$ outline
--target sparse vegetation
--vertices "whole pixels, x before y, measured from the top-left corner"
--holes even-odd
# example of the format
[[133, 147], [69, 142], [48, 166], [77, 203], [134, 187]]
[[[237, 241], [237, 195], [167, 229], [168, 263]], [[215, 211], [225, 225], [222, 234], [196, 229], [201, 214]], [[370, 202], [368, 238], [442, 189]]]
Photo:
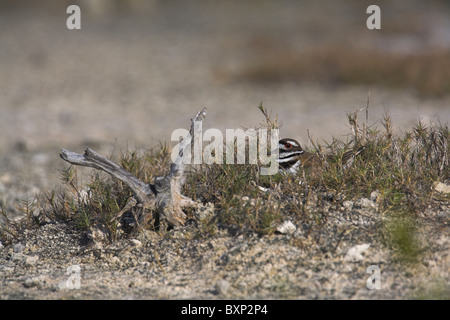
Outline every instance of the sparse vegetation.
[[[450, 194], [436, 191], [435, 186], [438, 181], [446, 185], [450, 182], [449, 167], [449, 132], [447, 123], [425, 124], [419, 121], [413, 129], [397, 136], [393, 132], [393, 125], [388, 114], [383, 118], [381, 128], [367, 125], [367, 120], [360, 126], [357, 112], [348, 116], [351, 132], [347, 141], [333, 140], [323, 145], [311, 140], [311, 150], [320, 154], [330, 153], [339, 159], [344, 151], [355, 145], [364, 145], [365, 149], [355, 160], [350, 168], [343, 168], [339, 161], [330, 163], [327, 169], [318, 174], [314, 171], [301, 169], [297, 174], [278, 174], [271, 176], [260, 176], [258, 165], [215, 164], [192, 167], [187, 176], [182, 193], [199, 203], [212, 204], [212, 211], [201, 217], [194, 208], [186, 208], [187, 224], [176, 236], [188, 240], [213, 238], [222, 229], [230, 229], [261, 236], [272, 236], [283, 221], [293, 221], [302, 231], [301, 236], [291, 237], [290, 244], [305, 250], [314, 242], [324, 252], [335, 252], [342, 242], [356, 237], [360, 241], [376, 241], [391, 253], [391, 261], [404, 266], [416, 266], [428, 253], [423, 234], [424, 226], [420, 223], [426, 213], [447, 206], [450, 200]], [[23, 201], [19, 206], [25, 217], [19, 221], [9, 219], [5, 203], [1, 205], [0, 241], [4, 244], [19, 242], [26, 229], [38, 228], [50, 222], [65, 223], [69, 228], [92, 234], [101, 230], [101, 240], [110, 243], [138, 235], [142, 230], [136, 224], [135, 206], [129, 206], [133, 198], [132, 190], [122, 183], [101, 172], [94, 171], [86, 184], [80, 184], [75, 167], [71, 166], [60, 171], [61, 180], [65, 183], [63, 189], [50, 191], [34, 199]], [[119, 162], [124, 168], [146, 183], [168, 171], [170, 160], [170, 150], [162, 144], [157, 148], [145, 152], [129, 151], [122, 152]], [[363, 200], [367, 200], [369, 204], [361, 217], [373, 227], [366, 229], [363, 222], [353, 229], [343, 229], [327, 222], [331, 217], [351, 215], [348, 206], [363, 207]], [[425, 290], [419, 291], [416, 296], [420, 298], [445, 296], [447, 287], [431, 292]], [[276, 129], [279, 125], [264, 108], [259, 106], [266, 119], [264, 126]], [[164, 236], [168, 230], [160, 230], [157, 225], [149, 225], [150, 231]], [[434, 230], [449, 228], [444, 220], [442, 225], [434, 225]]]
[[[398, 218], [399, 212], [410, 221], [414, 220], [415, 214], [449, 199], [449, 195], [434, 192], [433, 184], [437, 181], [449, 182], [449, 132], [447, 124], [425, 124], [420, 122], [412, 129], [397, 137], [392, 130], [393, 125], [388, 114], [384, 117], [381, 128], [370, 127], [366, 123], [361, 127], [358, 121], [358, 112], [349, 116], [352, 133], [347, 141], [334, 140], [324, 147], [311, 140], [316, 152], [329, 152], [340, 158], [343, 150], [355, 143], [366, 145], [366, 150], [357, 158], [352, 166], [345, 170], [337, 162], [319, 175], [305, 170], [296, 175], [259, 176], [257, 165], [233, 165], [225, 164], [203, 165], [192, 169], [188, 175], [183, 193], [201, 203], [214, 203], [215, 215], [201, 222], [201, 229], [207, 233], [196, 235], [202, 237], [214, 232], [218, 226], [231, 226], [250, 230], [262, 234], [274, 233], [276, 224], [286, 219], [294, 220], [320, 228], [321, 221], [325, 219], [329, 210], [340, 210], [344, 201], [370, 197], [375, 192], [379, 215]], [[70, 167], [60, 172], [66, 189], [51, 191], [33, 201], [25, 201], [23, 207], [27, 225], [38, 225], [47, 220], [58, 220], [70, 224], [75, 228], [87, 229], [100, 225], [106, 232], [110, 242], [125, 236], [133, 229], [133, 215], [124, 213], [133, 194], [128, 187], [104, 174], [94, 171], [87, 185], [79, 185], [76, 168]], [[144, 181], [150, 181], [167, 170], [171, 158], [167, 146], [161, 144], [159, 148], [142, 153], [131, 151], [122, 152], [120, 162], [123, 167]], [[416, 256], [416, 250], [408, 240], [413, 229], [402, 226], [395, 227], [384, 225], [380, 233], [385, 237], [385, 245], [399, 247], [407, 259]], [[2, 223], [1, 239], [4, 243], [19, 236], [20, 223], [9, 221], [3, 205], [2, 214], [6, 223]], [[268, 127], [278, 127], [277, 121], [270, 118], [270, 114], [261, 106]], [[187, 212], [189, 218], [194, 218], [193, 208]], [[393, 230], [387, 237], [386, 230]]]
[[[133, 193], [130, 188], [105, 173], [94, 170], [86, 183], [80, 183], [77, 168], [70, 166], [59, 172], [65, 187], [50, 191], [20, 203], [24, 218], [20, 221], [9, 219], [6, 205], [1, 203], [0, 241], [4, 245], [20, 242], [27, 230], [39, 228], [49, 223], [63, 223], [70, 230], [76, 230], [92, 241], [94, 232], [102, 236], [94, 240], [112, 244], [130, 238], [134, 239], [150, 232], [160, 239], [182, 238], [189, 241], [214, 239], [224, 229], [260, 237], [273, 237], [282, 223], [292, 221], [302, 232], [288, 238], [289, 245], [308, 251], [311, 245], [323, 253], [337, 253], [341, 243], [375, 243], [390, 252], [390, 261], [402, 268], [418, 268], [429, 253], [423, 220], [429, 212], [447, 210], [450, 194], [436, 190], [436, 181], [449, 185], [449, 132], [447, 123], [425, 124], [419, 121], [415, 127], [401, 134], [394, 134], [390, 117], [386, 113], [380, 127], [367, 125], [367, 116], [362, 126], [358, 118], [359, 112], [348, 115], [351, 132], [345, 142], [335, 139], [322, 145], [311, 139], [309, 151], [331, 154], [339, 159], [345, 150], [361, 144], [366, 147], [349, 168], [343, 168], [339, 161], [330, 163], [327, 169], [319, 173], [305, 168], [296, 174], [278, 174], [271, 176], [260, 176], [258, 165], [206, 164], [191, 167], [181, 193], [210, 209], [201, 213], [195, 208], [186, 208], [187, 226], [162, 231], [157, 224], [145, 226], [151, 230], [144, 231], [136, 225], [136, 211], [139, 207], [132, 205]], [[123, 151], [117, 163], [146, 183], [166, 173], [170, 162], [170, 152], [165, 144], [145, 152]], [[422, 289], [410, 295], [421, 299], [447, 296], [448, 288], [438, 286], [431, 291]], [[262, 127], [278, 128], [279, 124], [265, 108], [259, 106], [265, 118]], [[447, 223], [444, 217], [441, 225], [433, 225], [432, 230], [445, 230]], [[335, 223], [341, 219], [348, 219], [344, 228]], [[288, 292], [294, 288], [287, 285]]]

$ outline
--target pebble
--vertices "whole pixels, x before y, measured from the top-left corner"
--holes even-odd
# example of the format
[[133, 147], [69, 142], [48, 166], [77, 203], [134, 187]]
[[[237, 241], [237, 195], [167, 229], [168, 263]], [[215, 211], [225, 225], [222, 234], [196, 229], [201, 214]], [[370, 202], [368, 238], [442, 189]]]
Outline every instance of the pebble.
[[25, 266], [34, 266], [38, 260], [40, 258], [37, 256], [26, 256], [25, 261]]
[[450, 185], [440, 182], [435, 182], [433, 185], [435, 190], [441, 193], [450, 193]]
[[365, 259], [363, 254], [364, 254], [370, 246], [370, 244], [366, 243], [362, 244], [351, 247], [347, 252], [344, 258], [345, 261], [354, 262], [359, 262]]
[[42, 282], [39, 278], [35, 277], [32, 278], [30, 277], [26, 279], [23, 284], [25, 288], [31, 288], [35, 287], [39, 289], [40, 289], [43, 287], [43, 283]]
[[290, 220], [286, 220], [280, 224], [276, 227], [276, 231], [282, 234], [291, 234], [295, 232], [297, 228], [296, 227]]
[[25, 246], [23, 244], [19, 243], [18, 243], [14, 245], [13, 248], [14, 253], [18, 253], [22, 252], [25, 248]]
[[347, 201], [349, 200], [345, 201], [342, 204], [345, 209], [346, 210], [348, 211], [352, 209], [354, 204], [353, 201]]
[[371, 192], [370, 196], [370, 200], [374, 201], [378, 201], [377, 200], [380, 195], [380, 192], [378, 190], [374, 190], [376, 191]]
[[365, 209], [375, 208], [376, 207], [375, 203], [371, 200], [366, 198], [361, 198], [356, 201], [355, 201], [353, 206], [356, 208], [360, 208]]
[[138, 248], [140, 248], [142, 246], [142, 242], [136, 239], [131, 239], [131, 241], [135, 247], [136, 246]]
[[226, 295], [230, 287], [230, 286], [229, 282], [223, 279], [219, 279], [216, 283], [215, 285], [215, 289], [218, 294], [221, 295]]

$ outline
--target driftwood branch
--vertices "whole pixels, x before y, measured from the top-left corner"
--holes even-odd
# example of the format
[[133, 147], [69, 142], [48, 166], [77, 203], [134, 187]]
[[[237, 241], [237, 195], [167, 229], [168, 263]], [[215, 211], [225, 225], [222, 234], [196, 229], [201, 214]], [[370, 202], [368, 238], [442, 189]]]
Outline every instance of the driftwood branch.
[[79, 154], [63, 149], [61, 151], [60, 155], [62, 159], [72, 164], [77, 165], [90, 167], [107, 172], [115, 178], [127, 184], [133, 191], [137, 199], [141, 202], [146, 202], [151, 194], [153, 193], [149, 185], [141, 181], [133, 175], [116, 164], [102, 156], [90, 148], [86, 148], [84, 155]]
[[185, 165], [183, 161], [185, 153], [186, 147], [190, 147], [196, 126], [200, 126], [206, 115], [206, 108], [203, 108], [191, 121], [190, 133], [180, 142], [179, 153], [175, 161], [171, 164], [169, 173], [163, 177], [157, 177], [153, 184], [148, 184], [141, 181], [136, 177], [112, 161], [102, 156], [90, 148], [86, 148], [84, 155], [63, 149], [60, 155], [62, 159], [74, 165], [90, 167], [107, 172], [112, 176], [126, 184], [131, 188], [140, 205], [145, 209], [155, 210], [158, 216], [160, 225], [179, 226], [185, 223], [186, 217], [182, 210], [182, 206], [196, 206], [195, 202], [181, 194], [181, 188], [184, 182], [183, 178]]

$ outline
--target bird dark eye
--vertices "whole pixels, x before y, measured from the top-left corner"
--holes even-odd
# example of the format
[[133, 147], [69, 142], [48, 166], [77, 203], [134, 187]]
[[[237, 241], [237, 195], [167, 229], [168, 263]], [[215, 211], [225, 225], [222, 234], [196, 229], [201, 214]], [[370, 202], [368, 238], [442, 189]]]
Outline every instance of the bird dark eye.
[[288, 143], [286, 143], [285, 146], [288, 150], [289, 149], [292, 147], [292, 144]]

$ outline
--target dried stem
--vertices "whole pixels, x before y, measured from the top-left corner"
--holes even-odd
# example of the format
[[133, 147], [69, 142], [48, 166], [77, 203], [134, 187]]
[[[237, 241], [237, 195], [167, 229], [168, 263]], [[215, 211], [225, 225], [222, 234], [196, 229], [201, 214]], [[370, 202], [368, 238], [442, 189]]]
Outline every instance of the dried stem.
[[[160, 226], [176, 226], [185, 224], [186, 217], [181, 208], [184, 206], [197, 206], [195, 202], [181, 194], [181, 188], [183, 184], [184, 164], [183, 160], [186, 147], [191, 145], [192, 139], [196, 126], [200, 126], [206, 115], [206, 108], [203, 108], [191, 121], [191, 126], [189, 134], [180, 142], [180, 147], [177, 159], [171, 164], [169, 173], [164, 177], [157, 177], [153, 185], [142, 182], [136, 177], [112, 161], [102, 156], [90, 148], [86, 149], [83, 155], [63, 149], [60, 155], [62, 159], [72, 164], [89, 167], [104, 171], [129, 186], [136, 196], [138, 203], [131, 205], [137, 205], [142, 206], [144, 213], [145, 209], [156, 210]], [[145, 213], [141, 216], [145, 219]]]

